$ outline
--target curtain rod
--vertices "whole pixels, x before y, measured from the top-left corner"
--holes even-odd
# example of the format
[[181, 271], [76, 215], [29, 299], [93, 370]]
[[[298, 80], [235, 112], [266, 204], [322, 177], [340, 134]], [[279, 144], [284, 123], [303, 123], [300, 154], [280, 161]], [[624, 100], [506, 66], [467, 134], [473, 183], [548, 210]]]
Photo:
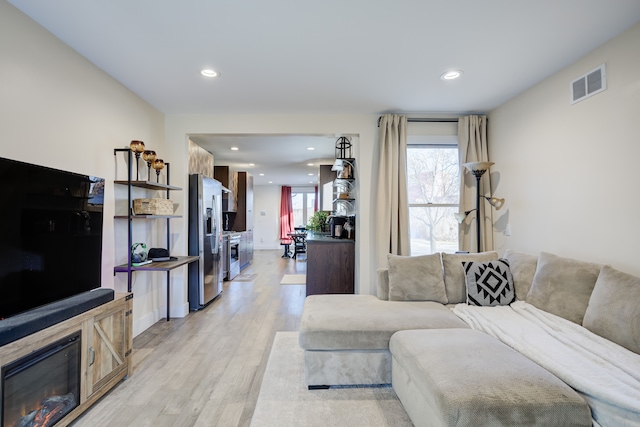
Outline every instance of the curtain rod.
[[[458, 118], [407, 118], [408, 123], [409, 122], [428, 122], [441, 123], [454, 122], [458, 122]], [[380, 126], [380, 122], [382, 118], [382, 116], [380, 116], [378, 120], [378, 127]]]

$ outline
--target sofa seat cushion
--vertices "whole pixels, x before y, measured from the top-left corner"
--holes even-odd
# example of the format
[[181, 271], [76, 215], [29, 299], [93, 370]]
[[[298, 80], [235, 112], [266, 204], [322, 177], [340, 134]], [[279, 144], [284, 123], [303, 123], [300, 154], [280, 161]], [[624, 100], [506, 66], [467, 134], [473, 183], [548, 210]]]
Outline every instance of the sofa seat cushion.
[[[401, 331], [393, 335], [390, 341], [390, 348], [392, 355], [392, 385], [416, 426], [422, 425], [437, 426], [477, 426], [481, 425], [504, 426], [536, 425], [545, 426], [592, 426], [589, 406], [581, 396], [559, 379], [538, 365], [493, 337], [475, 330], [458, 329], [454, 330], [425, 330]], [[430, 419], [426, 421], [422, 418], [426, 413]]]
[[469, 328], [467, 324], [460, 319], [447, 308], [441, 304], [429, 301], [383, 301], [371, 295], [349, 295], [334, 294], [330, 295], [310, 295], [305, 300], [299, 331], [300, 346], [306, 350], [370, 350], [389, 349], [389, 338], [398, 330], [441, 328]]

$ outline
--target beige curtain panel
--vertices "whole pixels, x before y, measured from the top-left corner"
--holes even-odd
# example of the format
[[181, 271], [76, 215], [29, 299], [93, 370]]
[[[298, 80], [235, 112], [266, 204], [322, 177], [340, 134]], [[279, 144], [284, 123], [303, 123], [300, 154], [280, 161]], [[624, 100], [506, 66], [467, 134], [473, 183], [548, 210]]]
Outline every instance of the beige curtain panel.
[[406, 135], [407, 125], [407, 117], [393, 114], [388, 114], [381, 117], [380, 124], [380, 152], [377, 201], [376, 208], [376, 250], [378, 267], [387, 267], [387, 253], [409, 256], [410, 252], [409, 227], [409, 214], [407, 188], [406, 157], [407, 139]]
[[[467, 211], [476, 208], [476, 178], [462, 164], [470, 162], [489, 161], [488, 149], [486, 133], [487, 121], [486, 116], [479, 116], [473, 115], [460, 118], [458, 122], [458, 137], [459, 159], [461, 171], [460, 196], [460, 211]], [[473, 252], [477, 246], [476, 239], [476, 226], [475, 215], [481, 215], [481, 247], [483, 251], [493, 250], [493, 222], [492, 211], [481, 199], [480, 212], [471, 213], [460, 226], [459, 235], [459, 250]], [[480, 195], [491, 195], [491, 185], [490, 170], [482, 176], [480, 183]]]

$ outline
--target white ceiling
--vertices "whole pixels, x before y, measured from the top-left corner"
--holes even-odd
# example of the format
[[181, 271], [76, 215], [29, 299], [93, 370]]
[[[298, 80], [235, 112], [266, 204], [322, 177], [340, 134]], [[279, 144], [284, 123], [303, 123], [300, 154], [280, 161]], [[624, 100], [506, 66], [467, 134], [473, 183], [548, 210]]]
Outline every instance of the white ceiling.
[[[189, 139], [214, 154], [214, 165], [228, 165], [241, 171], [248, 171], [254, 178], [254, 185], [286, 185], [298, 187], [312, 187], [317, 185], [319, 164], [333, 164], [335, 157], [335, 143], [339, 136], [331, 135], [226, 135], [192, 134]], [[230, 147], [237, 147], [239, 151], [232, 151]], [[314, 150], [308, 150], [309, 146]]]
[[[184, 0], [7, 0], [164, 114], [294, 114], [467, 113], [488, 111], [563, 68], [640, 20], [640, 0], [452, 0], [444, 1], [422, 0], [264, 0], [260, 1]], [[461, 79], [446, 83], [438, 77], [451, 67], [465, 71]], [[215, 68], [222, 76], [211, 80], [200, 75], [201, 68]]]

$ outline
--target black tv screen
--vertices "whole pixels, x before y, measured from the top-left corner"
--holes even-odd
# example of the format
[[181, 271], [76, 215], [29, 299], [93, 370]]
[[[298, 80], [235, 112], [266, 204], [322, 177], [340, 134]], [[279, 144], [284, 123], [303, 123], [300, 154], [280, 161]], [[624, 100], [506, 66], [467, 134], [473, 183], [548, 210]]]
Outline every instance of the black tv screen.
[[7, 159], [0, 158], [0, 245], [0, 320], [101, 286], [104, 179], [35, 165]]

